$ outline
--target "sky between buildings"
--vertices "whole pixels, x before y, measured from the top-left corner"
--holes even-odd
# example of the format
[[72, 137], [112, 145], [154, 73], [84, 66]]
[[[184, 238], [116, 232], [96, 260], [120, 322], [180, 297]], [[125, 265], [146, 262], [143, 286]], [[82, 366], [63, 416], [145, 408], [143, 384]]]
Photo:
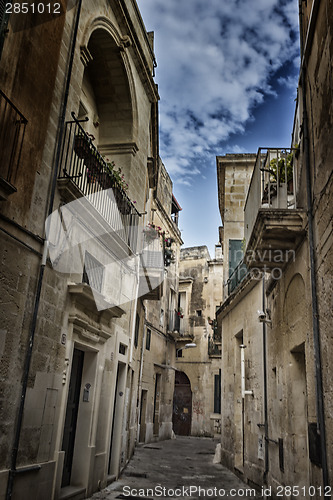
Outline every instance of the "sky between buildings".
[[180, 227], [185, 246], [207, 245], [213, 258], [215, 245], [218, 241], [218, 227], [221, 223], [217, 202], [216, 155], [247, 152], [256, 153], [259, 147], [290, 147], [299, 65], [298, 4], [296, 0], [137, 0], [147, 31], [155, 31], [155, 53], [158, 65], [155, 80], [159, 87], [160, 99], [160, 155], [173, 180], [175, 195], [183, 209], [180, 215]]

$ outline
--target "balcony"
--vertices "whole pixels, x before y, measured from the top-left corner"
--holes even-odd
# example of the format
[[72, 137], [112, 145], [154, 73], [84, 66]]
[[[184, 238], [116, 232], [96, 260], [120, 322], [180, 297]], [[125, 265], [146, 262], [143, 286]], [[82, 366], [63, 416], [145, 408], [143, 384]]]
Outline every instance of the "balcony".
[[169, 325], [169, 329], [168, 333], [172, 336], [177, 343], [176, 345], [189, 343], [193, 341], [194, 337], [193, 329], [194, 319], [187, 317], [185, 318], [180, 316], [177, 311], [174, 311], [173, 319], [173, 323]]
[[67, 202], [84, 197], [89, 201], [97, 223], [102, 219], [107, 224], [104, 234], [111, 234], [114, 239], [118, 241], [121, 251], [130, 255], [136, 253], [138, 246], [138, 227], [140, 215], [122, 187], [117, 178], [92, 142], [92, 141], [72, 112], [73, 120], [66, 123], [66, 126], [61, 156], [61, 167], [58, 178], [58, 188], [63, 198]]
[[0, 89], [0, 201], [6, 201], [10, 195], [17, 191], [14, 184], [19, 167], [27, 120], [23, 115]]
[[213, 335], [209, 335], [208, 338], [208, 353], [209, 357], [221, 357], [222, 341], [221, 332], [218, 331], [217, 327], [216, 320], [214, 320], [213, 325]]
[[244, 233], [246, 242], [245, 263], [249, 268], [257, 268], [269, 272], [276, 268], [282, 269], [292, 257], [305, 233], [305, 221], [306, 211], [297, 207], [296, 195], [297, 187], [297, 149], [267, 149], [259, 148], [253, 173], [244, 209]]

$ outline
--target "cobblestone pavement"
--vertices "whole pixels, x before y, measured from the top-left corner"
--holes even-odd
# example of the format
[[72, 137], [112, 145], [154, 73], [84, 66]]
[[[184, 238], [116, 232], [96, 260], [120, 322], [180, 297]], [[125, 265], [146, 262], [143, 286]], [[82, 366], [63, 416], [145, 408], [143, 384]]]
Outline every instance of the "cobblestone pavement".
[[97, 500], [132, 499], [151, 500], [161, 498], [191, 498], [192, 500], [206, 498], [214, 499], [227, 498], [241, 499], [248, 498], [263, 498], [222, 465], [213, 463], [215, 448], [218, 441], [211, 438], [177, 437], [176, 439], [144, 445], [137, 447], [134, 455], [119, 479], [100, 492], [93, 495], [92, 499]]

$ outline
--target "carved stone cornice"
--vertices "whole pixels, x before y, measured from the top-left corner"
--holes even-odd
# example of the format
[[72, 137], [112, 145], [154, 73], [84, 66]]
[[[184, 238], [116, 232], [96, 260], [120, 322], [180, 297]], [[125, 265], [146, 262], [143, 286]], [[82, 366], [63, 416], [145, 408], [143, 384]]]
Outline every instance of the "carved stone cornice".
[[126, 142], [124, 143], [112, 143], [106, 144], [106, 143], [98, 145], [98, 148], [102, 155], [110, 154], [114, 154], [118, 155], [123, 154], [130, 154], [134, 156], [135, 156], [139, 149], [136, 143], [134, 142]]

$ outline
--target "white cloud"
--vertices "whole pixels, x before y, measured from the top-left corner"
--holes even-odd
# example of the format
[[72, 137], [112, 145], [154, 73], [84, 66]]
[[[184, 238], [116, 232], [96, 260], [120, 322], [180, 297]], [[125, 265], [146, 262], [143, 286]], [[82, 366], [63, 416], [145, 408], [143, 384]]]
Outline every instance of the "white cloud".
[[[161, 134], [160, 153], [169, 171], [178, 182], [182, 179], [187, 186], [193, 177], [200, 173], [200, 160], [198, 168], [198, 158], [214, 150], [233, 133], [242, 132], [246, 123], [250, 119], [253, 107], [263, 102], [266, 95], [276, 93], [269, 83], [270, 77], [288, 61], [297, 59], [298, 41], [295, 31], [297, 27], [297, 0], [230, 0], [226, 2], [219, 0], [137, 0], [147, 28], [155, 31], [155, 49], [158, 65], [156, 76], [161, 98], [160, 107], [160, 118]], [[288, 85], [292, 81], [287, 79], [280, 82]]]

